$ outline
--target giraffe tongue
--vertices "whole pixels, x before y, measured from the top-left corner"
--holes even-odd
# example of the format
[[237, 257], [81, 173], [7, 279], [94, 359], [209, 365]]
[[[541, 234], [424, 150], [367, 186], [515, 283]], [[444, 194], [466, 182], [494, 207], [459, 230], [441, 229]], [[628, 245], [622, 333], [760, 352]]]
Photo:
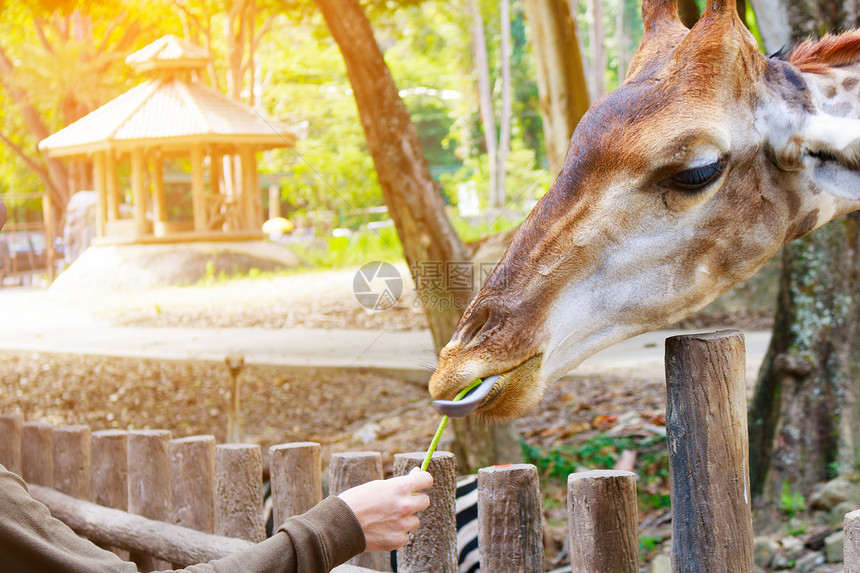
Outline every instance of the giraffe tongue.
[[443, 414], [453, 418], [465, 417], [475, 411], [489, 394], [493, 387], [500, 379], [500, 375], [493, 375], [483, 380], [481, 384], [474, 389], [462, 399], [458, 401], [448, 400], [437, 400], [433, 401], [433, 405], [436, 410]]

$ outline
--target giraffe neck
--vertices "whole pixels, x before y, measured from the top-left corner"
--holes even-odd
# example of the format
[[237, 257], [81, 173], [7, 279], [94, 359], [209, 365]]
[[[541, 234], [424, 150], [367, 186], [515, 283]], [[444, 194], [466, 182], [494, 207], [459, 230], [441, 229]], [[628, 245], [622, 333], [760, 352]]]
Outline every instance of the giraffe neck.
[[811, 92], [813, 105], [820, 112], [837, 117], [860, 119], [860, 62], [849, 65], [831, 68], [827, 73], [802, 73]]

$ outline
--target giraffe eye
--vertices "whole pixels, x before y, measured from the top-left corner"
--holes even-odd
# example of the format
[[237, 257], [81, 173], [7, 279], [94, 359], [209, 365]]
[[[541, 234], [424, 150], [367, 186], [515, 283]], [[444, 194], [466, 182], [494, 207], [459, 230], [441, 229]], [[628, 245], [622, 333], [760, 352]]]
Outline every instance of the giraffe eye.
[[718, 179], [724, 170], [724, 160], [719, 160], [713, 163], [685, 170], [678, 173], [666, 180], [666, 183], [675, 188], [686, 191], [698, 191], [706, 187]]

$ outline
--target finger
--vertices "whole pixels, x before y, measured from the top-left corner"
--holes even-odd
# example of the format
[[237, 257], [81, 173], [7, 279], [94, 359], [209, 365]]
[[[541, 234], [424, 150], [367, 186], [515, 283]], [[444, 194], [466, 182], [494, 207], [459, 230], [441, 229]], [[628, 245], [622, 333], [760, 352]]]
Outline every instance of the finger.
[[404, 528], [406, 532], [417, 530], [420, 524], [419, 518], [415, 515], [411, 515], [405, 519], [404, 524]]
[[413, 513], [418, 511], [422, 511], [426, 509], [430, 506], [430, 499], [428, 495], [424, 494], [415, 494], [412, 498], [414, 505], [415, 509]]
[[426, 489], [433, 485], [433, 477], [428, 471], [419, 471], [417, 472], [411, 473], [406, 476], [409, 480], [409, 484], [412, 488], [412, 491], [416, 491]]

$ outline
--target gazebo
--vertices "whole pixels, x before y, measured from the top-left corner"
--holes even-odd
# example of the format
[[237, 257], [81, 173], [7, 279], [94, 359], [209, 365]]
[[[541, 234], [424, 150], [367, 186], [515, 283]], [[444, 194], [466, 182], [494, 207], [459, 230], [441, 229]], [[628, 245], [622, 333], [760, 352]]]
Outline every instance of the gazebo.
[[[39, 148], [52, 156], [92, 161], [96, 203], [96, 245], [257, 239], [262, 237], [263, 214], [256, 157], [258, 151], [294, 146], [297, 137], [286, 127], [264, 117], [253, 109], [201, 83], [199, 77], [209, 61], [209, 54], [200, 48], [169, 34], [127, 57], [125, 62], [140, 73], [150, 74], [150, 79], [40, 142]], [[191, 217], [170, 218], [164, 179], [165, 159], [190, 159]], [[130, 183], [133, 218], [122, 218], [119, 167], [120, 162], [130, 162]]]

